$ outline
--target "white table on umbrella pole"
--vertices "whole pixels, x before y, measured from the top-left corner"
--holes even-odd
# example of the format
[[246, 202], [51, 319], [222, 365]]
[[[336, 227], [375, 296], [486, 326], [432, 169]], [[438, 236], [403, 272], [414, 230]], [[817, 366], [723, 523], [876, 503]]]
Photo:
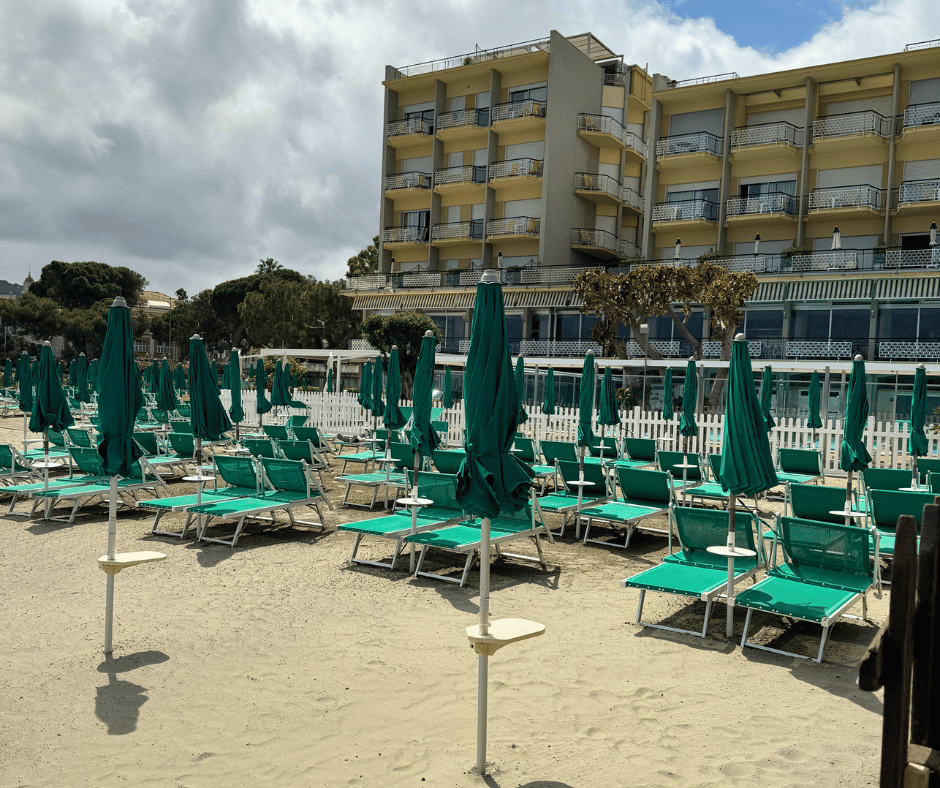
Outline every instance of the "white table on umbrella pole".
[[731, 545], [716, 545], [705, 548], [708, 553], [728, 557], [728, 574], [726, 595], [728, 610], [726, 624], [726, 634], [729, 639], [732, 633], [732, 624], [734, 601], [734, 559], [740, 557], [756, 557], [756, 551]]
[[[183, 476], [183, 481], [196, 483], [196, 506], [201, 505], [201, 496], [204, 488], [204, 484], [208, 481], [213, 481], [216, 477], [203, 474]], [[197, 534], [197, 538], [201, 538], [202, 534], [202, 515], [197, 513], [197, 525], [196, 530]]]
[[581, 479], [580, 480], [565, 481], [567, 486], [578, 487], [578, 502], [575, 519], [576, 539], [580, 538], [580, 513], [583, 503], [583, 487], [592, 486], [592, 482]]
[[671, 467], [678, 469], [682, 468], [682, 500], [684, 505], [686, 500], [687, 476], [688, 470], [698, 468], [697, 464], [692, 464], [685, 462]]
[[49, 470], [62, 467], [62, 463], [49, 460], [41, 460], [31, 463], [31, 468], [43, 471], [43, 475], [44, 489], [48, 489], [49, 475]]
[[[417, 534], [416, 525], [417, 527], [417, 512], [418, 508], [432, 504], [434, 500], [412, 496], [411, 497], [401, 498], [396, 501], [400, 505], [409, 507], [411, 510], [411, 535]], [[414, 573], [416, 560], [414, 543], [411, 543], [410, 556], [410, 571]]]

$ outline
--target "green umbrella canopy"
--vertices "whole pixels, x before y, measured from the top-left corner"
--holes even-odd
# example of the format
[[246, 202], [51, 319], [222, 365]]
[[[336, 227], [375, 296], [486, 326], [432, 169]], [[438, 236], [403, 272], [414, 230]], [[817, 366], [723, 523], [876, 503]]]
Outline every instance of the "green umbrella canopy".
[[814, 371], [811, 376], [808, 399], [808, 417], [807, 426], [812, 429], [819, 429], [823, 426], [820, 414], [820, 384], [818, 371]]
[[11, 359], [7, 358], [5, 362], [3, 376], [3, 386], [6, 388], [10, 388], [13, 383], [13, 368]]
[[30, 361], [27, 351], [23, 351], [17, 364], [18, 396], [18, 402], [20, 410], [25, 413], [32, 412], [33, 402]]
[[332, 367], [330, 367], [327, 374], [326, 389], [327, 393], [333, 393], [334, 384], [333, 379], [333, 371]]
[[281, 406], [287, 406], [290, 401], [290, 393], [284, 377], [282, 364], [282, 360], [277, 360], [272, 378], [271, 404], [276, 407]]
[[393, 346], [390, 351], [388, 363], [388, 370], [385, 385], [385, 412], [383, 418], [383, 422], [386, 428], [392, 431], [397, 431], [404, 427], [406, 419], [399, 406], [401, 391], [401, 383], [399, 353], [397, 346]]
[[519, 425], [525, 423], [528, 419], [528, 415], [523, 405], [525, 394], [525, 381], [524, 358], [520, 355], [517, 359], [514, 372], [514, 378], [519, 400]]
[[909, 452], [914, 456], [926, 456], [928, 449], [927, 437], [924, 430], [926, 411], [926, 373], [925, 368], [922, 364], [917, 366], [915, 374], [911, 410], [909, 445]]
[[595, 438], [592, 428], [593, 400], [595, 380], [594, 357], [592, 353], [588, 353], [585, 358], [582, 370], [579, 392], [579, 418], [577, 432], [577, 442], [579, 446], [588, 447], [594, 444]]
[[755, 388], [753, 374], [747, 342], [743, 334], [738, 334], [733, 342], [729, 370], [723, 436], [720, 479], [723, 489], [735, 495], [754, 495], [778, 484], [762, 412]]
[[266, 376], [264, 369], [263, 359], [259, 358], [256, 363], [255, 372], [256, 396], [256, 411], [259, 416], [268, 412], [272, 409], [272, 405], [265, 392]]
[[667, 421], [672, 419], [674, 415], [672, 400], [673, 400], [673, 378], [671, 367], [666, 369], [664, 376], [664, 390], [663, 395], [662, 418]]
[[282, 366], [283, 387], [287, 394], [287, 407], [306, 408], [306, 404], [292, 398], [291, 390], [293, 386], [293, 378], [290, 371], [290, 362], [285, 360]]
[[452, 408], [454, 404], [452, 385], [452, 374], [450, 365], [446, 365], [444, 369], [443, 380], [443, 387], [442, 406], [445, 408]]
[[760, 405], [764, 420], [765, 427], [765, 431], [769, 433], [776, 424], [775, 420], [772, 414], [772, 398], [774, 382], [774, 378], [772, 369], [770, 365], [766, 365], [763, 372], [760, 390]]
[[695, 363], [693, 359], [688, 359], [683, 387], [682, 408], [682, 413], [679, 420], [679, 433], [686, 437], [694, 437], [698, 431], [695, 416], [698, 383]]
[[46, 341], [41, 350], [37, 389], [29, 424], [30, 432], [39, 433], [50, 427], [60, 433], [74, 422], [56, 372], [57, 366], [50, 343]]
[[175, 387], [180, 391], [186, 390], [186, 375], [184, 370], [182, 364], [177, 364], [173, 371], [173, 378]]
[[241, 402], [241, 381], [239, 352], [236, 348], [232, 348], [230, 355], [230, 383], [231, 403], [229, 411], [231, 419], [234, 423], [241, 423], [244, 419], [244, 413]]
[[31, 362], [30, 373], [31, 384], [34, 389], [38, 382], [38, 377], [39, 369], [38, 360]]
[[90, 397], [88, 389], [88, 367], [87, 360], [84, 353], [81, 353], [76, 361], [76, 379], [75, 383], [76, 389], [76, 398], [79, 402], [86, 403], [90, 402]]
[[373, 417], [381, 418], [384, 416], [384, 406], [382, 397], [383, 385], [383, 370], [380, 358], [376, 358], [372, 373], [371, 382], [372, 388], [371, 397]]
[[61, 384], [62, 380], [63, 382], [65, 369], [64, 368], [64, 362], [57, 362], [56, 366], [57, 376]]
[[509, 452], [518, 426], [519, 398], [511, 365], [506, 328], [502, 286], [497, 282], [489, 281], [489, 273], [477, 284], [470, 343], [464, 378], [464, 399], [466, 419], [465, 457], [457, 474], [457, 499], [466, 510], [478, 516], [488, 518], [497, 517], [501, 512], [514, 513], [522, 509], [528, 501], [533, 471]]
[[361, 366], [359, 391], [357, 395], [357, 401], [367, 412], [372, 410], [371, 392], [372, 362], [366, 362]]
[[870, 463], [871, 457], [862, 439], [868, 416], [869, 408], [866, 386], [867, 382], [864, 361], [860, 355], [855, 357], [850, 377], [844, 424], [844, 434], [840, 452], [840, 468], [847, 472], [864, 469]]
[[190, 339], [189, 385], [191, 414], [190, 418], [194, 436], [200, 439], [212, 441], [218, 440], [222, 433], [230, 429], [232, 424], [223, 407], [213, 380], [214, 374], [209, 362], [203, 341], [197, 334]]
[[227, 364], [222, 364], [221, 377], [220, 388], [230, 388], [230, 380], [229, 376], [230, 366]]
[[613, 381], [611, 368], [608, 366], [605, 370], [601, 386], [599, 408], [598, 424], [603, 425], [615, 425], [620, 423], [620, 415]]
[[68, 375], [69, 385], [74, 388], [76, 381], [76, 359], [72, 359], [69, 365]]
[[134, 472], [134, 467], [143, 452], [133, 439], [134, 422], [144, 402], [133, 354], [133, 334], [129, 309], [122, 297], [116, 297], [109, 311], [107, 329], [101, 356], [99, 371], [99, 383], [101, 391], [99, 397], [100, 437], [97, 451], [102, 459], [105, 472], [110, 476], [131, 476]]
[[413, 450], [423, 456], [430, 456], [440, 443], [440, 439], [431, 424], [431, 407], [435, 360], [435, 349], [436, 341], [432, 331], [427, 331], [422, 340], [413, 385], [413, 420], [409, 433], [409, 441]]
[[95, 359], [90, 362], [88, 369], [88, 381], [92, 391], [98, 393], [99, 389], [98, 386], [98, 380], [99, 360]]
[[556, 393], [555, 391], [554, 372], [553, 368], [549, 368], [545, 381], [545, 389], [543, 401], [541, 409], [543, 414], [551, 416], [555, 414]]
[[[171, 374], [167, 360], [163, 359], [159, 364], [158, 371], [157, 391], [155, 393], [156, 405], [158, 409], [168, 412], [176, 410], [179, 406], [174, 389]], [[157, 361], [153, 364], [157, 367]]]

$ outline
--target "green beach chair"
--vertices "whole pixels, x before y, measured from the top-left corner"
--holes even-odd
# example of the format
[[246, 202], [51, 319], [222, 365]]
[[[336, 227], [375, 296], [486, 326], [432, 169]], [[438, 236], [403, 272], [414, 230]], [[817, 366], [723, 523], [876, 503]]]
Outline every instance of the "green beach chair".
[[[618, 468], [615, 473], [623, 498], [614, 498], [611, 502], [600, 505], [593, 505], [580, 511], [579, 517], [586, 520], [584, 542], [625, 548], [629, 546], [630, 540], [637, 527], [642, 523], [644, 530], [667, 535], [671, 534], [671, 526], [667, 523], [667, 529], [658, 528], [645, 522], [651, 518], [668, 514], [670, 505], [674, 503], [674, 486], [668, 472], [630, 468]], [[624, 534], [624, 544], [620, 545], [607, 541], [590, 538], [590, 529], [598, 522]]]

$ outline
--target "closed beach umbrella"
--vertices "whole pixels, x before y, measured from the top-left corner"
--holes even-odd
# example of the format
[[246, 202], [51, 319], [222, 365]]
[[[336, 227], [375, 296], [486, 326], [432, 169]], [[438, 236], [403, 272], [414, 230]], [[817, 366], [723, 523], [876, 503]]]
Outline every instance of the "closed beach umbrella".
[[84, 353], [81, 353], [76, 362], [76, 399], [81, 403], [88, 403], [90, 400], [88, 388], [88, 367], [87, 360]]
[[328, 370], [326, 384], [326, 392], [333, 393], [333, 371], [332, 366]]
[[514, 377], [519, 399], [519, 419], [518, 423], [521, 424], [528, 420], [528, 415], [523, 405], [525, 394], [525, 381], [524, 358], [521, 356], [517, 358], [515, 368]]
[[581, 449], [581, 457], [583, 462], [583, 448], [593, 444], [595, 439], [592, 427], [595, 376], [594, 365], [594, 355], [588, 352], [583, 363], [579, 392], [579, 407], [577, 435], [577, 442]]
[[171, 374], [167, 360], [163, 358], [162, 362], [154, 362], [154, 366], [157, 367], [157, 389], [155, 393], [155, 397], [157, 409], [165, 412], [165, 420], [168, 419], [169, 412], [174, 411], [178, 408], [178, 403], [174, 389]]
[[282, 373], [284, 384], [284, 389], [287, 393], [288, 398], [287, 407], [302, 408], [307, 408], [306, 404], [293, 398], [292, 391], [295, 387], [294, 382], [294, 378], [291, 373], [290, 363], [285, 357], [282, 368]]
[[256, 396], [256, 411], [259, 417], [259, 424], [261, 424], [263, 415], [271, 410], [272, 405], [265, 392], [266, 376], [264, 369], [263, 359], [259, 358], [256, 363], [255, 372]]
[[452, 385], [452, 373], [450, 365], [446, 365], [444, 369], [443, 382], [443, 387], [442, 406], [445, 408], [452, 408], [454, 404]]
[[843, 440], [840, 449], [840, 468], [847, 473], [846, 492], [846, 511], [851, 509], [853, 473], [867, 467], [872, 458], [862, 439], [869, 412], [869, 406], [866, 386], [867, 382], [864, 361], [860, 354], [854, 360], [849, 382], [849, 390], [846, 405]]
[[29, 424], [29, 430], [35, 433], [42, 433], [43, 439], [44, 466], [43, 471], [44, 486], [48, 487], [49, 445], [48, 432], [49, 427], [61, 433], [74, 422], [66, 399], [57, 376], [57, 365], [50, 344], [47, 340], [42, 347], [39, 363], [38, 385]]
[[[464, 398], [466, 417], [465, 457], [458, 472], [456, 497], [465, 510], [481, 518], [479, 636], [490, 635], [489, 602], [489, 584], [490, 518], [497, 517], [501, 512], [514, 513], [522, 509], [528, 500], [533, 472], [510, 452], [518, 425], [519, 401], [509, 354], [502, 289], [495, 271], [487, 270], [477, 285], [470, 344], [464, 378]], [[478, 658], [478, 717], [477, 772], [485, 774], [486, 722], [488, 656], [480, 650]]]
[[371, 377], [371, 383], [372, 389], [371, 394], [372, 410], [374, 418], [383, 418], [385, 410], [382, 397], [383, 395], [383, 370], [380, 358], [376, 358]]
[[237, 348], [233, 348], [230, 353], [229, 374], [229, 378], [231, 401], [229, 412], [232, 420], [236, 426], [236, 442], [239, 438], [239, 425], [244, 419], [244, 413], [241, 402], [241, 381], [239, 352]]
[[918, 480], [917, 469], [917, 457], [926, 455], [928, 451], [928, 441], [924, 430], [926, 411], [926, 374], [924, 365], [920, 364], [916, 367], [911, 408], [909, 451], [912, 457], [913, 486], [917, 485]]
[[[747, 341], [743, 334], [738, 334], [733, 341], [729, 366], [728, 385], [724, 422], [720, 479], [723, 489], [729, 493], [728, 562], [728, 589], [733, 588], [736, 497], [756, 495], [776, 485], [778, 481], [774, 467], [763, 415], [756, 392]], [[729, 639], [732, 633], [733, 599], [727, 606], [726, 634]]]
[[[434, 374], [436, 341], [433, 332], [428, 330], [422, 339], [413, 385], [413, 418], [408, 434], [409, 442], [415, 454], [415, 482], [411, 492], [411, 498], [418, 498], [417, 473], [421, 456], [430, 457], [441, 441], [431, 422], [431, 411]], [[412, 505], [412, 533], [416, 532], [417, 516], [417, 508]], [[411, 550], [411, 561], [414, 561], [415, 547], [412, 543]]]
[[598, 424], [601, 424], [601, 432], [602, 441], [605, 434], [606, 426], [612, 426], [620, 423], [620, 417], [618, 405], [616, 398], [611, 368], [608, 366], [605, 370], [601, 385], [599, 407]]
[[65, 371], [64, 362], [57, 362], [56, 368], [58, 377], [60, 384], [63, 382], [64, 378]]
[[[688, 466], [688, 451], [690, 438], [697, 437], [698, 429], [695, 417], [695, 413], [697, 398], [697, 378], [696, 367], [694, 359], [690, 358], [687, 363], [683, 387], [682, 408], [682, 413], [679, 420], [679, 432], [684, 437], [683, 448], [683, 466]], [[687, 480], [687, 468], [683, 467], [683, 496]]]
[[776, 423], [772, 413], [772, 396], [773, 392], [774, 378], [771, 365], [764, 366], [760, 390], [760, 405], [764, 420], [766, 432], [770, 433]]
[[383, 424], [390, 433], [399, 431], [404, 427], [405, 419], [399, 407], [401, 391], [401, 378], [398, 346], [392, 346], [388, 361], [388, 369], [385, 384], [385, 407], [383, 417]]
[[76, 382], [76, 359], [71, 359], [73, 360], [69, 363], [68, 376], [68, 385], [74, 389]]
[[662, 413], [662, 417], [666, 422], [673, 418], [674, 414], [672, 402], [673, 398], [673, 377], [671, 368], [667, 368], [664, 375], [664, 387]]
[[11, 359], [7, 358], [4, 365], [3, 380], [3, 384], [4, 388], [10, 388], [13, 383], [13, 368]]
[[99, 393], [98, 382], [98, 375], [99, 363], [98, 359], [93, 359], [88, 366], [88, 380], [91, 390], [96, 393]]
[[361, 366], [360, 376], [359, 391], [357, 397], [357, 401], [364, 410], [371, 411], [372, 404], [371, 401], [371, 386], [372, 362], [366, 362]]
[[175, 387], [180, 391], [184, 391], [187, 389], [186, 382], [186, 374], [182, 364], [177, 364], [173, 371], [173, 375]]
[[823, 426], [820, 414], [820, 383], [818, 371], [814, 371], [811, 376], [808, 394], [808, 415], [807, 426], [815, 431]]
[[275, 407], [287, 406], [290, 402], [290, 395], [283, 371], [282, 363], [279, 359], [276, 363], [272, 379], [271, 404]]
[[32, 412], [33, 402], [30, 361], [27, 351], [23, 351], [17, 365], [18, 395], [18, 404], [21, 411], [25, 414]]
[[31, 384], [34, 389], [37, 385], [38, 381], [38, 374], [39, 370], [38, 359], [31, 362], [30, 373]]
[[542, 407], [542, 413], [550, 416], [555, 414], [556, 397], [554, 377], [554, 372], [553, 368], [549, 368], [545, 381], [545, 389]]
[[197, 334], [190, 339], [189, 387], [190, 391], [190, 419], [195, 440], [195, 460], [201, 464], [201, 444], [203, 440], [217, 441], [223, 433], [231, 429], [232, 425], [228, 415], [225, 411], [214, 383], [215, 376], [206, 353], [203, 341]]

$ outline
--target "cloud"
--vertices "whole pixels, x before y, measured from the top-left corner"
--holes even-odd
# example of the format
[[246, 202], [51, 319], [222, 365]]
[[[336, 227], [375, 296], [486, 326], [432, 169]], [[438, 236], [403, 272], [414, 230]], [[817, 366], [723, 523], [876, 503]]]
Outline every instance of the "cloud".
[[[631, 0], [612, 3], [521, 0], [511, 7], [494, 0], [445, 0], [431, 5], [391, 0], [7, 0], [0, 5], [0, 253], [4, 262], [0, 278], [20, 280], [52, 259], [95, 260], [135, 268], [166, 293], [182, 287], [191, 293], [253, 270], [259, 259], [273, 256], [286, 266], [329, 279], [343, 276], [346, 261], [377, 234], [380, 181], [382, 80], [386, 63], [399, 66], [547, 36], [553, 28], [570, 35], [590, 30], [627, 60], [679, 79], [731, 71], [744, 75], [901, 50], [905, 43], [930, 37], [922, 21], [933, 18], [935, 0], [883, 0], [867, 8], [847, 7], [843, 14], [777, 56], [740, 44], [709, 19], [681, 19], [678, 6]], [[686, 2], [682, 13], [697, 10]]]

